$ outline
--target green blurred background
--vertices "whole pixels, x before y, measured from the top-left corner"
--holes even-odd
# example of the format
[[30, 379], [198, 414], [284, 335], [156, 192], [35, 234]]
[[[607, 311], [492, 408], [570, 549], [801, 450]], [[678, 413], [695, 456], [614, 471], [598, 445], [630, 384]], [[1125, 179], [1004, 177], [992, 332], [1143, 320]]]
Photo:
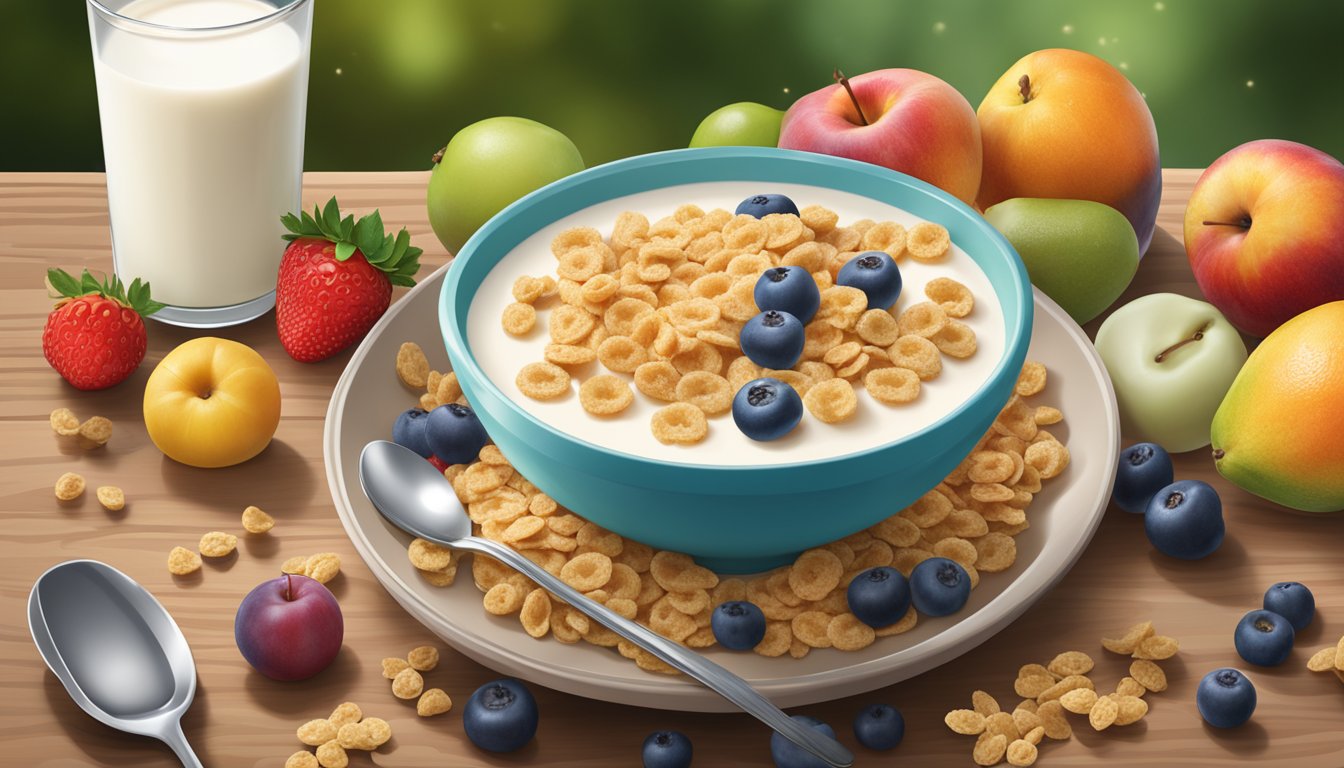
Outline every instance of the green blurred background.
[[[1071, 47], [1097, 54], [1120, 68], [1145, 95], [1158, 127], [1164, 167], [1203, 166], [1242, 141], [1270, 137], [1297, 140], [1344, 158], [1344, 3], [1337, 0], [900, 0], [681, 0], [661, 3], [612, 0], [316, 0], [305, 167], [311, 170], [427, 169], [431, 154], [464, 125], [492, 115], [513, 114], [540, 120], [571, 136], [590, 165], [625, 156], [685, 145], [702, 116], [728, 102], [751, 100], [784, 109], [798, 96], [827, 84], [836, 65], [851, 75], [886, 67], [917, 67], [949, 81], [976, 107], [990, 85], [1020, 56], [1043, 47]], [[0, 123], [0, 170], [102, 170], [102, 158], [85, 5], [79, 0], [1, 0], [0, 63], [6, 100]]]

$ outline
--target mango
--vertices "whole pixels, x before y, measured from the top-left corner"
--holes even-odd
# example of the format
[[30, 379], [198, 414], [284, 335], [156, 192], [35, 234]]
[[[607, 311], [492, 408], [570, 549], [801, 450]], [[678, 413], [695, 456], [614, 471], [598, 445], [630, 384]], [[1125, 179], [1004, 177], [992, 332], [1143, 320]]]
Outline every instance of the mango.
[[1329, 512], [1344, 509], [1344, 405], [1344, 301], [1335, 301], [1306, 311], [1278, 327], [1254, 350], [1231, 386], [1212, 421], [1211, 442], [1216, 468], [1223, 476], [1245, 490], [1287, 507], [1308, 512]]

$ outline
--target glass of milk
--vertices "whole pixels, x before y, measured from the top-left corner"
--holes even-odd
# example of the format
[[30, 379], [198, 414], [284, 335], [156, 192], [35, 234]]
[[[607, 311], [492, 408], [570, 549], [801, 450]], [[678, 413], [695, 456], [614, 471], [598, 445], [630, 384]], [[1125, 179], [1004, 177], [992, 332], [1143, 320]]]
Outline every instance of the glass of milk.
[[241, 323], [266, 313], [274, 304], [275, 282], [283, 249], [281, 215], [299, 208], [312, 16], [312, 0], [87, 0], [105, 161], [115, 272], [126, 284], [136, 277], [151, 283], [153, 298], [169, 305], [153, 317], [172, 324], [205, 328]]

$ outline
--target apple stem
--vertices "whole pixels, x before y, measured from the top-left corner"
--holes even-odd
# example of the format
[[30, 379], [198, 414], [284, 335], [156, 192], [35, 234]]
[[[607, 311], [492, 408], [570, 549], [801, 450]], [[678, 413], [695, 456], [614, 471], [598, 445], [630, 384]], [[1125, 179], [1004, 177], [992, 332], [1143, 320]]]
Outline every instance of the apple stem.
[[1252, 224], [1251, 216], [1243, 214], [1238, 220], [1229, 222], [1207, 220], [1202, 222], [1202, 225], [1209, 226], [1230, 226], [1248, 230]]
[[292, 591], [292, 574], [285, 574], [286, 578], [286, 589], [285, 598], [287, 602], [293, 602]]
[[435, 165], [439, 164], [442, 160], [446, 150], [446, 146], [436, 151], [432, 156], [432, 163]]
[[851, 86], [847, 77], [837, 67], [833, 71], [833, 79], [843, 87], [849, 96], [857, 112], [862, 125], [866, 126], [870, 125]]
[[1024, 104], [1031, 100], [1030, 81], [1029, 76], [1025, 74], [1019, 78], [1018, 83], [1019, 91]]
[[1176, 343], [1159, 352], [1155, 357], [1155, 362], [1160, 363], [1164, 362], [1166, 358], [1176, 350], [1189, 344], [1203, 339], [1204, 335], [1211, 325], [1207, 322], [1204, 326], [1194, 332], [1191, 336]]

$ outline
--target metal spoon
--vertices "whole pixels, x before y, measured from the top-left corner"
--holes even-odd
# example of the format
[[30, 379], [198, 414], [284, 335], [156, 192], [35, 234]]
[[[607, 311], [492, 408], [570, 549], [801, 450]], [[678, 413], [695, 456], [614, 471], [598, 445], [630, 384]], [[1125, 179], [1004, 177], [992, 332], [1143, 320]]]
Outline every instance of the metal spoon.
[[181, 729], [180, 720], [194, 698], [196, 675], [191, 651], [181, 631], [161, 604], [133, 579], [109, 565], [91, 560], [74, 560], [56, 565], [37, 578], [28, 602], [29, 627], [40, 654], [77, 705], [100, 722], [122, 731], [156, 738], [167, 744], [186, 768], [203, 768]]
[[490, 540], [473, 536], [470, 520], [449, 483], [439, 471], [413, 451], [385, 440], [368, 443], [361, 453], [359, 471], [361, 487], [380, 513], [395, 525], [416, 536], [450, 548], [486, 554], [514, 568], [604, 626], [715, 691], [792, 742], [836, 768], [852, 766], [854, 756], [840, 743], [791, 719], [738, 676], [698, 654], [610, 611], [603, 605], [589, 599], [510, 547]]

